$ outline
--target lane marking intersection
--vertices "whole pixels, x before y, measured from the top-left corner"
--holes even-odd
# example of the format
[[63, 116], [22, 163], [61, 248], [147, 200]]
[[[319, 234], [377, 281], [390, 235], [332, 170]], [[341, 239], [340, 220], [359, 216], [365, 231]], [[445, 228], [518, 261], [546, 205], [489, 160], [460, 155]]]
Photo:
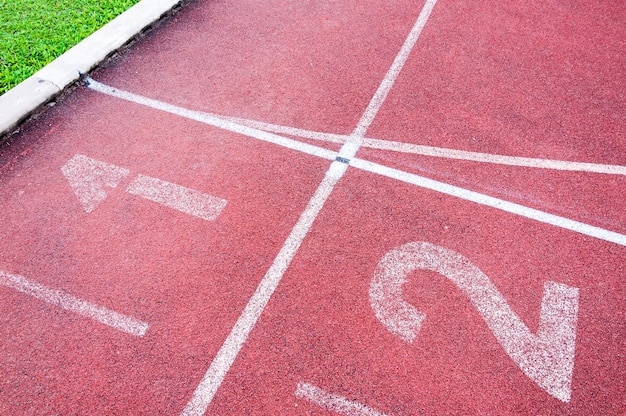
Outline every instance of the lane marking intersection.
[[[323, 179], [264, 277], [214, 359], [184, 410], [182, 415], [203, 415], [207, 409], [287, 269], [335, 186], [347, 170], [348, 166], [489, 207], [620, 245], [626, 246], [626, 235], [448, 184], [354, 157], [361, 147], [478, 162], [525, 167], [626, 175], [626, 166], [497, 155], [371, 139], [364, 136], [377, 114], [422, 30], [437, 0], [427, 0], [414, 26], [393, 63], [351, 135], [343, 135], [317, 132], [190, 110], [111, 87], [87, 78], [86, 87], [101, 93], [180, 116], [270, 143], [332, 161]], [[341, 150], [337, 152], [284, 137], [278, 134], [287, 134], [299, 137], [343, 144]], [[303, 397], [307, 391], [313, 396], [321, 394], [316, 387], [300, 382], [297, 392]]]
[[427, 0], [420, 13], [412, 29], [361, 118], [352, 134], [335, 157], [323, 179], [280, 251], [221, 348], [182, 413], [185, 416], [199, 416], [205, 413], [226, 375], [273, 294], [320, 211], [336, 185], [347, 170], [349, 164], [344, 162], [353, 158], [362, 143], [362, 139], [385, 99], [417, 40], [437, 0]]
[[[626, 246], [626, 235], [512, 202], [425, 177], [354, 157], [346, 158], [338, 156], [349, 160], [349, 165], [355, 168], [421, 187], [517, 215], [578, 233], [620, 245]], [[89, 78], [87, 87], [96, 91], [118, 98], [185, 117], [237, 133], [329, 160], [336, 160], [337, 153], [327, 149], [290, 139], [250, 127], [238, 125], [230, 121], [225, 121], [216, 116], [206, 113], [196, 112], [158, 101], [125, 91], [119, 90], [93, 80]], [[609, 167], [612, 172], [614, 165], [600, 165]], [[187, 117], [186, 113], [193, 113], [192, 117]], [[361, 143], [365, 139], [360, 138]], [[350, 138], [354, 136], [343, 136]]]

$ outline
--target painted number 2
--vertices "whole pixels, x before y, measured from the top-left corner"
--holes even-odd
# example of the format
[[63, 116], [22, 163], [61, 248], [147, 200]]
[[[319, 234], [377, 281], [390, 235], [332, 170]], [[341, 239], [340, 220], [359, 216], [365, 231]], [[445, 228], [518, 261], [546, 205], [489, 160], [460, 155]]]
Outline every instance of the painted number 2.
[[376, 316], [389, 331], [408, 343], [414, 341], [426, 316], [402, 299], [402, 287], [410, 273], [416, 270], [430, 270], [445, 276], [467, 295], [505, 351], [527, 376], [548, 393], [564, 402], [569, 402], [571, 395], [571, 383], [574, 364], [576, 329], [578, 306], [578, 288], [550, 281], [545, 282], [541, 307], [539, 327], [536, 334], [532, 334], [487, 276], [475, 265], [459, 253], [427, 242], [414, 242], [397, 247], [386, 254], [378, 264], [369, 291], [370, 302]]

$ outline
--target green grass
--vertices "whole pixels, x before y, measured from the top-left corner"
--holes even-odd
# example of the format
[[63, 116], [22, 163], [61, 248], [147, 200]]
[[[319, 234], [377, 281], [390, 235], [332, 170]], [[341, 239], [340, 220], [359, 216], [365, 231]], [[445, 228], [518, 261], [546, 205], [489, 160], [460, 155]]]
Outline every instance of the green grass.
[[121, 13], [140, 0], [0, 0], [0, 95], [34, 73]]

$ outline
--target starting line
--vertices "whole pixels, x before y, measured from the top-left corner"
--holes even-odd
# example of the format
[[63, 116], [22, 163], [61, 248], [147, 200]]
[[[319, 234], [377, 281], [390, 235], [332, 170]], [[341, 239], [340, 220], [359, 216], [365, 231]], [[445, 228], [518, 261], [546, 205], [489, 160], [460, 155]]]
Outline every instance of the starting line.
[[[581, 222], [473, 191], [365, 160], [353, 157], [349, 159], [349, 166], [373, 173], [490, 207], [582, 234], [620, 245], [626, 246], [626, 235]], [[237, 133], [329, 160], [335, 160], [338, 155], [336, 152], [284, 137], [248, 126], [238, 124], [211, 114], [194, 111], [175, 106], [111, 87], [88, 78], [87, 85], [92, 90], [111, 96], [177, 115]], [[546, 168], [551, 164], [560, 166], [562, 170], [584, 170], [597, 173], [623, 174], [624, 167], [613, 165], [600, 165], [580, 162], [550, 161], [522, 158], [529, 160], [534, 164], [547, 166], [533, 166]], [[503, 157], [510, 158], [509, 156], [489, 155], [495, 158]], [[575, 169], [577, 163], [580, 167]]]
[[[575, 171], [605, 174], [626, 175], [626, 166], [573, 161], [545, 159], [514, 156], [465, 151], [456, 149], [436, 147], [369, 138], [363, 138], [362, 147], [381, 150], [458, 160], [470, 161], [503, 165], [567, 171]], [[277, 125], [260, 121], [214, 114], [209, 115], [238, 124], [277, 134], [283, 134], [320, 141], [342, 144], [348, 140], [351, 136], [332, 133], [314, 131], [293, 127]]]

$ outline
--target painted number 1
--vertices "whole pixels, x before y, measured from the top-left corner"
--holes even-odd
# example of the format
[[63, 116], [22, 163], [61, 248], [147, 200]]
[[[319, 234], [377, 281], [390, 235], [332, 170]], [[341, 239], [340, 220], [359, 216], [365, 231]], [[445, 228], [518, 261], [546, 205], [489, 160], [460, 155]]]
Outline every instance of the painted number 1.
[[571, 385], [574, 363], [576, 330], [578, 307], [578, 288], [550, 281], [545, 282], [541, 307], [539, 327], [536, 334], [532, 334], [528, 328], [510, 307], [502, 295], [484, 273], [464, 256], [451, 250], [425, 242], [414, 242], [397, 247], [386, 254], [378, 264], [369, 291], [370, 302], [376, 316], [389, 331], [408, 343], [414, 341], [426, 316], [402, 299], [402, 287], [410, 273], [416, 270], [430, 270], [445, 276], [467, 295], [510, 358], [519, 366], [522, 371], [542, 389], [564, 402], [569, 402], [571, 395]]

